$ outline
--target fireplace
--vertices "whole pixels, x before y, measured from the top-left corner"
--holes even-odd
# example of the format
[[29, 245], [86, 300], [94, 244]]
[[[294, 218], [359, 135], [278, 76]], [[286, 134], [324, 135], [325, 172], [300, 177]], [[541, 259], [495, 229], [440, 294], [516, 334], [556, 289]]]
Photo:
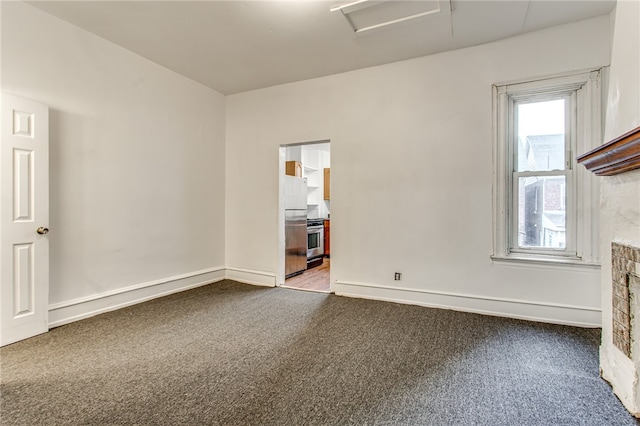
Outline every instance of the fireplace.
[[[600, 246], [602, 273], [602, 339], [600, 349], [600, 369], [602, 378], [610, 383], [615, 393], [632, 415], [640, 418], [640, 196], [640, 126], [577, 158], [590, 171], [603, 178], [599, 181], [600, 191]], [[637, 73], [632, 81], [637, 84]]]

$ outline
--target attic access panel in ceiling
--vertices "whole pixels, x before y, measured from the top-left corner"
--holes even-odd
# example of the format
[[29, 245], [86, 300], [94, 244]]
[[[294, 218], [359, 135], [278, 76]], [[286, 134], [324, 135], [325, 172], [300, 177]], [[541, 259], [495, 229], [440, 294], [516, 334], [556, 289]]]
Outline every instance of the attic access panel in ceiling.
[[331, 9], [332, 12], [341, 12], [355, 33], [360, 34], [373, 30], [406, 22], [429, 16], [446, 15], [450, 15], [450, 0], [422, 0], [418, 1], [412, 0], [388, 0], [384, 1], [368, 0], [357, 0], [352, 2], [336, 6]]

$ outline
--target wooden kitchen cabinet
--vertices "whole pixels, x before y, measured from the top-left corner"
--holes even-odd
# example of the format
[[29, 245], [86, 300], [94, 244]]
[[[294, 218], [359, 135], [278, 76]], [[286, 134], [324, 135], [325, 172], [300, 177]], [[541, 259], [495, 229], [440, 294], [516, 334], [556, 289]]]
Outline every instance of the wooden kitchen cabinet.
[[330, 168], [324, 168], [324, 200], [330, 200]]
[[301, 163], [297, 161], [287, 161], [285, 164], [285, 174], [288, 175], [292, 176], [301, 177], [303, 176], [303, 170], [302, 163]]
[[[324, 220], [324, 253], [326, 257], [330, 257], [330, 220]], [[327, 170], [329, 169], [324, 169]]]

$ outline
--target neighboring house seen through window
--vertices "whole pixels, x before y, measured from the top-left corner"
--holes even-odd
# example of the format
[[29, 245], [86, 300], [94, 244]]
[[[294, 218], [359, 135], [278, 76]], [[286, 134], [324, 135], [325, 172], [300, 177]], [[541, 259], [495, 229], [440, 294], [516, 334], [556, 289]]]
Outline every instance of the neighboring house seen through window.
[[582, 167], [578, 167], [574, 157], [601, 144], [601, 101], [600, 70], [519, 83], [494, 86], [495, 127], [494, 232], [494, 260], [507, 260], [592, 264], [597, 263], [597, 181]]

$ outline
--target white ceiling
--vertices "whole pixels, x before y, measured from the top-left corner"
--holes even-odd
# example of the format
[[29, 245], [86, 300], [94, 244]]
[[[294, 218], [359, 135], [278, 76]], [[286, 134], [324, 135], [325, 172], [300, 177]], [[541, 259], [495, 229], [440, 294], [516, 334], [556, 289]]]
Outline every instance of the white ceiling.
[[446, 13], [427, 16], [356, 35], [341, 11], [330, 12], [330, 8], [350, 2], [347, 0], [326, 1], [308, 0], [262, 0], [236, 1], [34, 1], [30, 4], [166, 67], [225, 94], [230, 94], [338, 73], [480, 44], [543, 28], [606, 14], [614, 8], [616, 0], [506, 0], [439, 0]]

